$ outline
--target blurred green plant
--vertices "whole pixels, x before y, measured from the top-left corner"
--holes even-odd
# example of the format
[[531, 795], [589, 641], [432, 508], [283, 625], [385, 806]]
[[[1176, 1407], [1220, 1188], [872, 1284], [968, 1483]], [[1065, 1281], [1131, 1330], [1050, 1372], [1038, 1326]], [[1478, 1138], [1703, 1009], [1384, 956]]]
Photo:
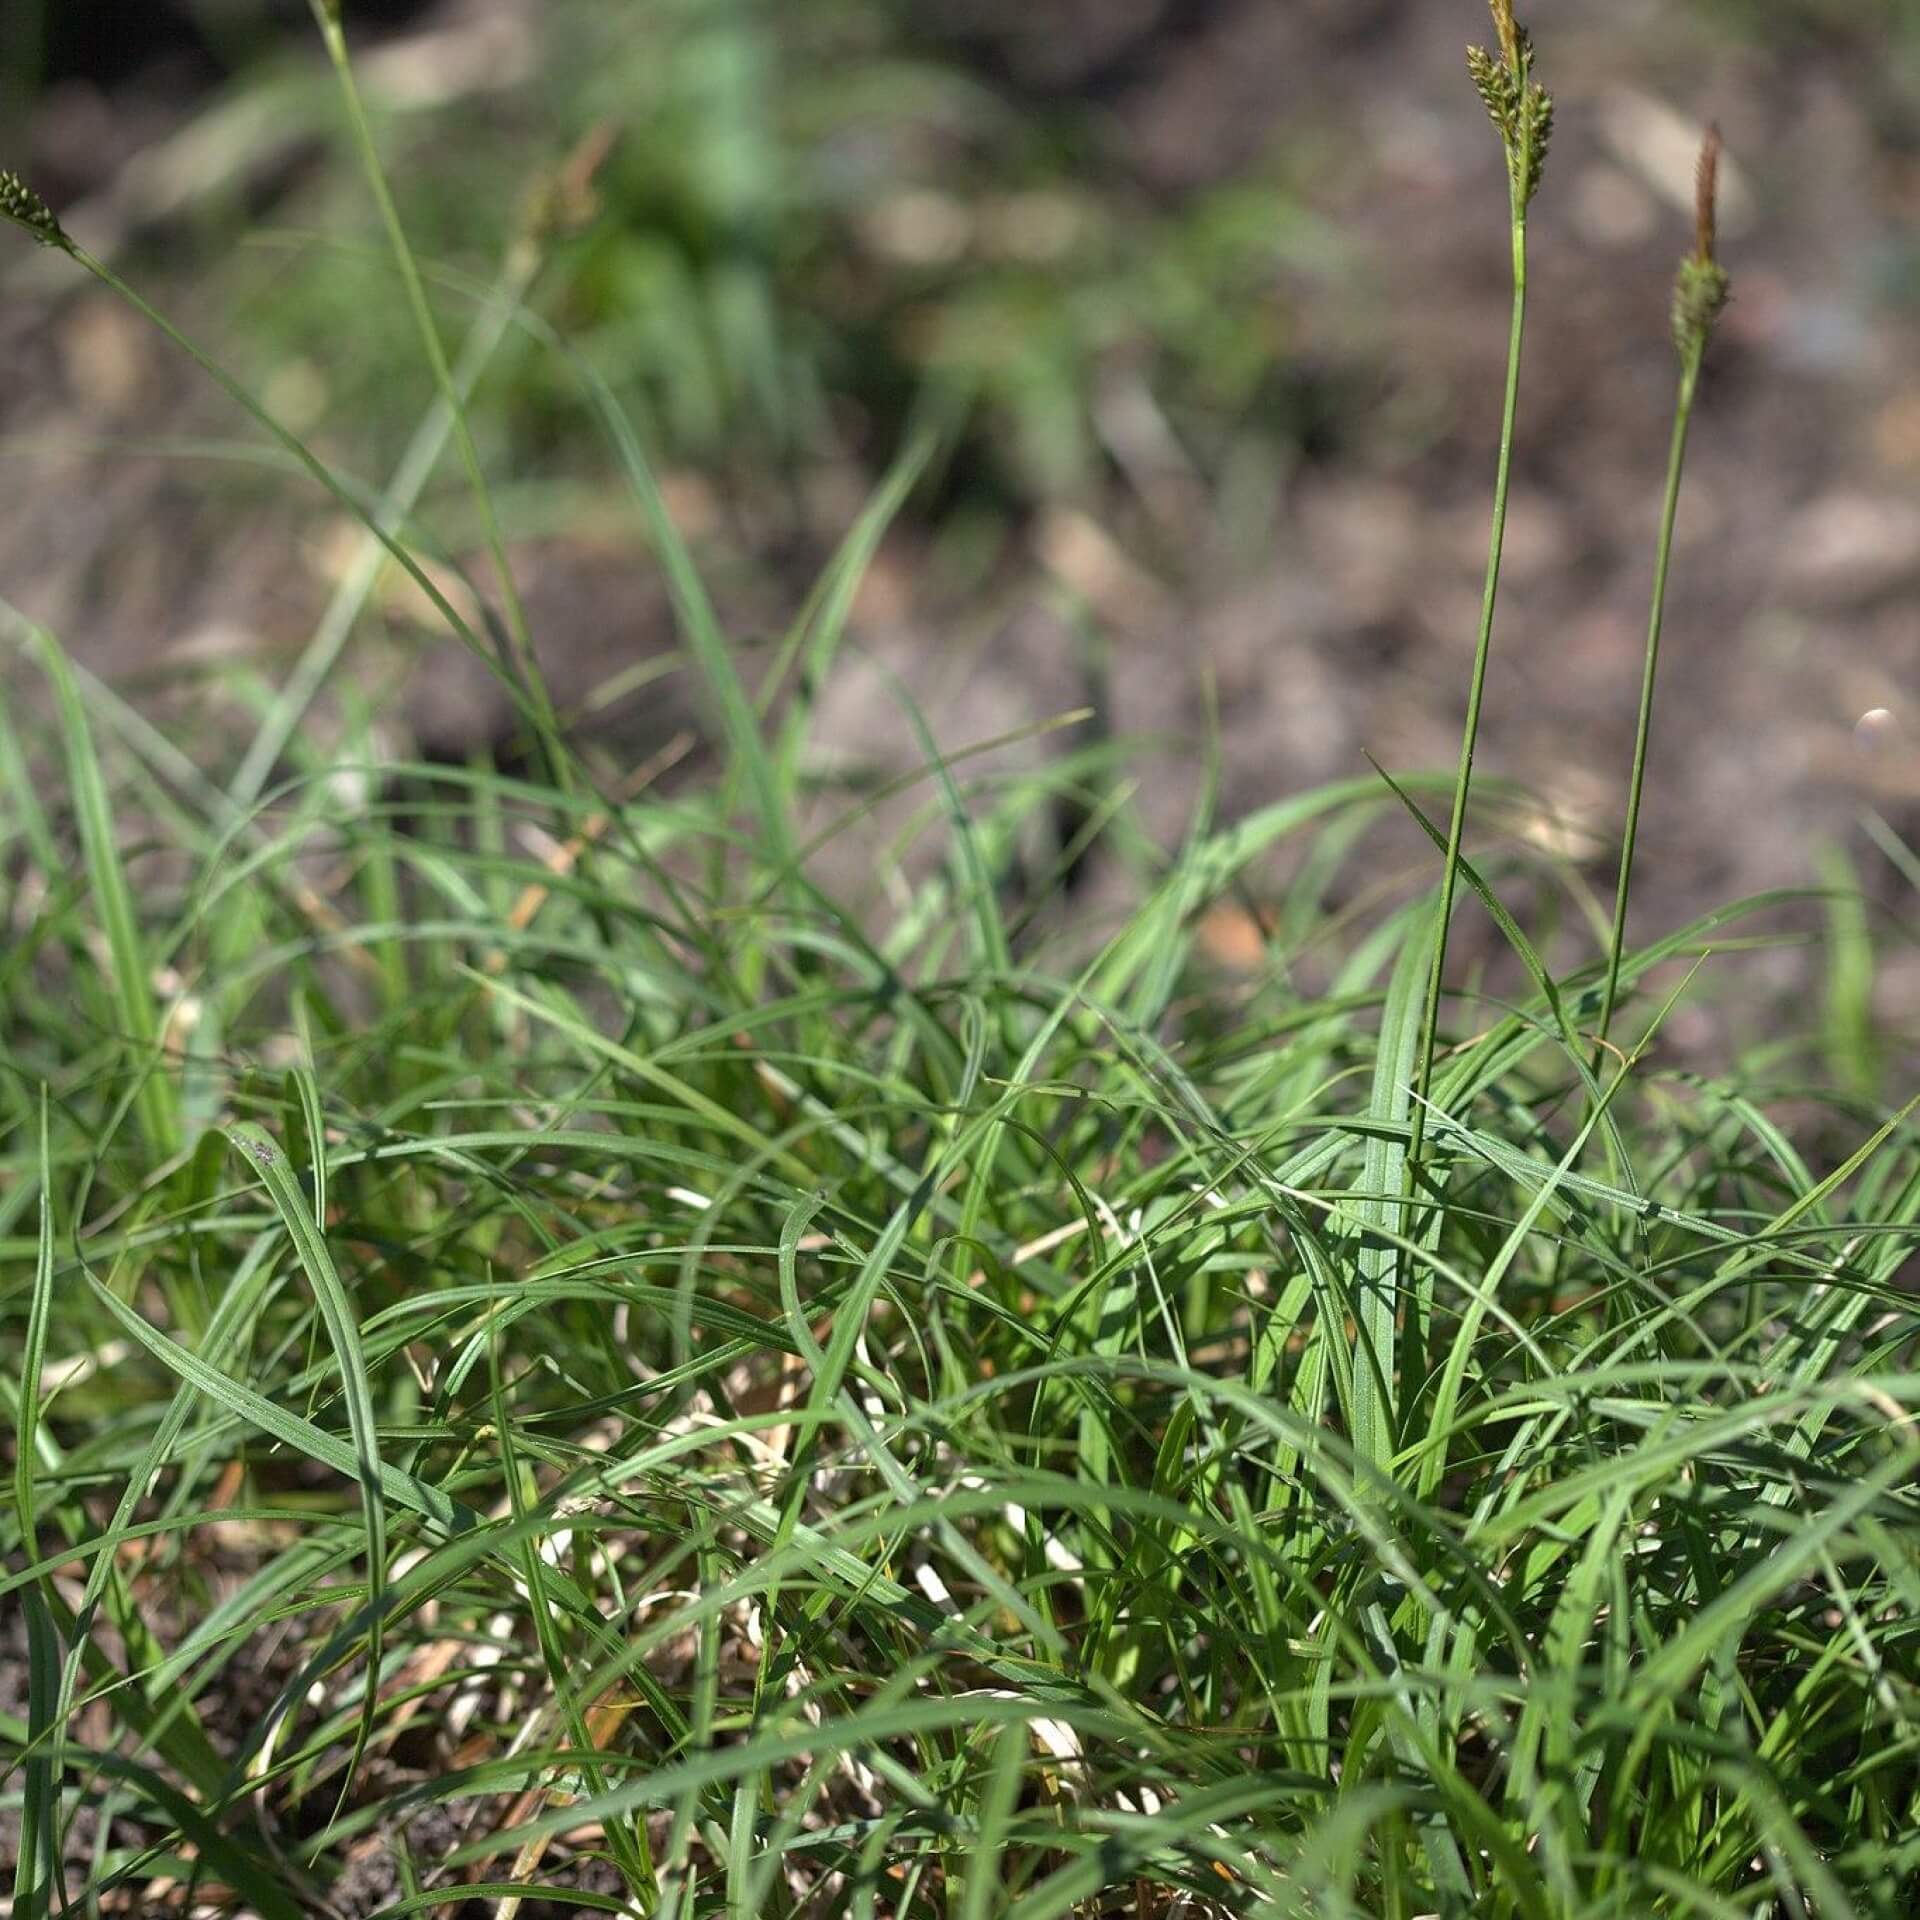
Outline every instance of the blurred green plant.
[[[865, 0], [778, 11], [755, 0], [667, 0], [643, 10], [557, 9], [541, 19], [535, 80], [526, 91], [375, 119], [423, 259], [478, 272], [519, 183], [558, 127], [571, 136], [604, 122], [619, 136], [598, 184], [604, 217], [556, 261], [543, 299], [669, 458], [757, 474], [825, 450], [884, 451], [929, 387], [977, 406], [969, 469], [1013, 501], [1086, 492], [1115, 467], [1139, 482], [1143, 464], [1212, 474], [1248, 428], [1285, 441], [1301, 431], [1285, 275], [1324, 257], [1329, 241], [1275, 178], [1247, 180], [1156, 205], [1124, 183], [1089, 190], [1089, 147], [1099, 137], [1081, 107], [1019, 105], [917, 47], [890, 7]], [[285, 365], [320, 370], [332, 412], [355, 421], [399, 417], [388, 401], [418, 385], [415, 337], [393, 319], [383, 262], [329, 245], [263, 254], [238, 307], [261, 381]], [[475, 418], [525, 473], [571, 431], [572, 387], [544, 355], [504, 354]]]
[[1889, 32], [1911, 41], [1920, 36], [1920, 19], [1906, 0], [1709, 0], [1708, 14], [1718, 16], [1743, 35], [1763, 43], [1785, 38], [1819, 37], [1832, 43], [1836, 37], [1848, 42], [1881, 45]]

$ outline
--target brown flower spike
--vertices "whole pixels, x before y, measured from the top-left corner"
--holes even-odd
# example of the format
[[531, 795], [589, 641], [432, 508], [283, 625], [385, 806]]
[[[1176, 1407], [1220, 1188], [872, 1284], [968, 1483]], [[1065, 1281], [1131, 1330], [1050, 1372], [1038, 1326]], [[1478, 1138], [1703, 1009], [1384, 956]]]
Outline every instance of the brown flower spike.
[[1518, 70], [1521, 58], [1520, 50], [1522, 33], [1516, 22], [1511, 0], [1490, 0], [1490, 7], [1503, 56], [1510, 69]]
[[1710, 262], [1716, 257], [1718, 180], [1722, 140], [1718, 125], [1710, 125], [1704, 137], [1696, 176], [1696, 257]]
[[1716, 258], [1718, 181], [1722, 142], [1718, 126], [1709, 128], [1703, 140], [1696, 181], [1696, 242], [1694, 252], [1682, 261], [1675, 280], [1672, 323], [1676, 345], [1683, 357], [1690, 359], [1702, 352], [1730, 296], [1730, 279]]

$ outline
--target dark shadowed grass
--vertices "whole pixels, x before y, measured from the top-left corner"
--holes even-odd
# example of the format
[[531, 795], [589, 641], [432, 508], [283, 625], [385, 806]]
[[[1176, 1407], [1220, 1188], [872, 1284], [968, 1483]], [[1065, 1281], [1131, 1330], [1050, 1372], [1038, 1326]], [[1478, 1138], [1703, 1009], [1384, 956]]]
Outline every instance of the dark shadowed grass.
[[[1920, 1888], [1920, 1384], [1908, 1266], [1920, 1216], [1920, 1137], [1874, 1101], [1864, 940], [1841, 941], [1824, 1040], [1852, 1084], [1828, 1098], [1806, 1085], [1822, 1034], [1717, 1079], [1663, 1066], [1663, 1022], [1770, 924], [1759, 901], [1565, 968], [1507, 910], [1537, 876], [1504, 842], [1440, 825], [1454, 783], [1361, 779], [1192, 832], [1097, 934], [1028, 908], [1011, 884], [1021, 829], [1054, 784], [1101, 791], [1111, 758], [1089, 751], [1038, 777], [929, 755], [922, 830], [886, 875], [886, 915], [840, 901], [815, 877], [804, 699], [747, 684], [630, 428], [590, 381], [716, 716], [717, 765], [670, 793], [577, 770], [566, 782], [322, 756], [269, 705], [279, 776], [234, 799], [33, 639], [59, 741], [0, 725], [8, 944], [0, 959], [0, 1322], [14, 1498], [0, 1513], [0, 1805], [17, 1913], [904, 1915], [1899, 1918]], [[1409, 807], [1513, 965], [1432, 1002], [1439, 901], [1366, 865]], [[860, 523], [781, 650], [808, 689], [833, 668], [859, 569], [927, 454], [916, 445]], [[1203, 915], [1257, 870], [1290, 872], [1258, 975], [1226, 996], [1198, 948]], [[1590, 1066], [1598, 1016], [1618, 1005], [1604, 1074]]]

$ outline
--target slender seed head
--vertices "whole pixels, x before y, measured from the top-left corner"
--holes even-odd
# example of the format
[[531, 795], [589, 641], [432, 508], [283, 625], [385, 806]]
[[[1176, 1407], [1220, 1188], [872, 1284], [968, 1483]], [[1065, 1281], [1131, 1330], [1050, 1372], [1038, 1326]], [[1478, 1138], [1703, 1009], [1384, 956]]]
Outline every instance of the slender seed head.
[[1522, 203], [1530, 203], [1540, 185], [1552, 132], [1554, 117], [1554, 101], [1544, 88], [1535, 83], [1528, 86], [1525, 119], [1527, 129], [1526, 162], [1522, 186]]
[[618, 136], [614, 122], [602, 121], [586, 133], [557, 168], [537, 179], [521, 203], [520, 233], [538, 246], [580, 233], [597, 219], [601, 210], [599, 178], [614, 149]]
[[41, 244], [72, 252], [72, 242], [42, 197], [15, 172], [0, 170], [0, 214], [32, 234]]
[[1554, 101], [1533, 78], [1534, 51], [1529, 32], [1515, 21], [1511, 0], [1488, 0], [1500, 48], [1497, 52], [1470, 46], [1467, 57], [1470, 76], [1503, 143], [1518, 204], [1524, 210], [1539, 188], [1552, 129]]
[[1709, 127], [1703, 142], [1697, 176], [1695, 249], [1679, 266], [1674, 287], [1672, 321], [1675, 343], [1683, 357], [1690, 358], [1703, 350], [1730, 297], [1730, 277], [1717, 261], [1717, 200], [1721, 137], [1717, 127]]
[[1517, 134], [1517, 96], [1510, 71], [1504, 63], [1486, 49], [1476, 46], [1468, 48], [1467, 59], [1470, 75], [1496, 129], [1509, 144]]
[[1511, 71], [1518, 75], [1521, 66], [1524, 31], [1517, 25], [1511, 0], [1489, 0], [1490, 9], [1504, 60]]
[[1717, 124], [1707, 128], [1698, 164], [1696, 182], [1696, 258], [1712, 263], [1716, 256], [1718, 179], [1722, 140]]

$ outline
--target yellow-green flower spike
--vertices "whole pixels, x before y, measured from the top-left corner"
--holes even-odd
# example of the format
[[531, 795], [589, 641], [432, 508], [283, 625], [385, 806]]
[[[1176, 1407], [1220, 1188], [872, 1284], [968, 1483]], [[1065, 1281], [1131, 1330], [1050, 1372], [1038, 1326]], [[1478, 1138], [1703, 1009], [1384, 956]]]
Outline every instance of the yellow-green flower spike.
[[1523, 210], [1538, 191], [1552, 130], [1554, 101], [1532, 77], [1534, 54], [1530, 35], [1514, 18], [1511, 0], [1489, 0], [1500, 50], [1470, 47], [1466, 55], [1471, 79], [1504, 143], [1517, 202]]
[[1535, 82], [1528, 87], [1523, 118], [1526, 131], [1524, 172], [1521, 197], [1524, 204], [1530, 202], [1539, 189], [1553, 126], [1554, 106], [1553, 97]]
[[32, 234], [41, 244], [71, 251], [71, 242], [55, 216], [42, 197], [17, 174], [9, 170], [0, 170], [0, 214]]
[[1516, 137], [1518, 128], [1518, 99], [1512, 76], [1504, 62], [1485, 48], [1470, 46], [1466, 52], [1469, 72], [1496, 129], [1505, 141], [1510, 142]]

